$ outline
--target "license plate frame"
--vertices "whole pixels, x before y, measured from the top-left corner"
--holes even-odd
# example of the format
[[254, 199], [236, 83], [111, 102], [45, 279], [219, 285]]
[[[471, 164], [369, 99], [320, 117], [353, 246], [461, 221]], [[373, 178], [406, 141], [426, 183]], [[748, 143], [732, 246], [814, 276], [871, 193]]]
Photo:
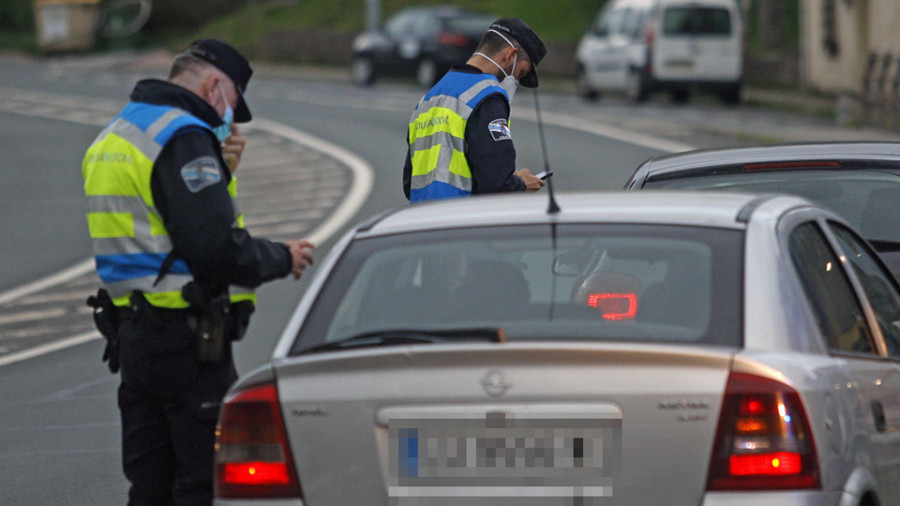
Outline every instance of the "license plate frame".
[[519, 418], [506, 413], [490, 413], [481, 417], [455, 418], [391, 418], [388, 426], [389, 442], [389, 496], [396, 497], [610, 497], [621, 460], [621, 420], [616, 418], [576, 417]]

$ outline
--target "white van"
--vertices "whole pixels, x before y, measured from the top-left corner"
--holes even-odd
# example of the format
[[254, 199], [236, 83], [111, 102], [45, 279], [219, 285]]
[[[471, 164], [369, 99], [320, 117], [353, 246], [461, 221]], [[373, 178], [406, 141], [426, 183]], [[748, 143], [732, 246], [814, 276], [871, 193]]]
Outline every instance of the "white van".
[[655, 91], [668, 91], [676, 102], [687, 102], [693, 89], [703, 88], [716, 92], [726, 104], [739, 102], [743, 73], [743, 56], [745, 27], [742, 12], [736, 0], [610, 0], [600, 13], [595, 23], [580, 42], [576, 57], [578, 68], [577, 87], [580, 94], [587, 99], [596, 100], [603, 91], [625, 91], [632, 100], [640, 103]]

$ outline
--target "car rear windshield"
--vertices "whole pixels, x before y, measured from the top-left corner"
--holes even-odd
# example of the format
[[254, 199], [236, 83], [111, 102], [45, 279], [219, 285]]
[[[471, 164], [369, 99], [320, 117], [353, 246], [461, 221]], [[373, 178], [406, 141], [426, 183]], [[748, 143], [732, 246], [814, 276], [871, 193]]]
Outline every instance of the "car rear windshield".
[[729, 36], [732, 32], [731, 14], [727, 9], [710, 7], [687, 6], [665, 8], [663, 18], [663, 33], [668, 36], [694, 35], [699, 36]]
[[326, 281], [303, 326], [293, 352], [366, 334], [400, 329], [441, 330], [464, 328], [502, 328], [509, 340], [593, 340], [692, 343], [733, 346], [742, 343], [742, 316], [743, 231], [703, 227], [640, 225], [536, 225], [455, 229], [363, 239], [353, 242]]
[[731, 174], [667, 176], [663, 179], [647, 181], [643, 188], [738, 191], [760, 193], [784, 193], [799, 196], [828, 208], [845, 219], [869, 241], [900, 242], [900, 170], [859, 169], [851, 170], [791, 170], [742, 172]]

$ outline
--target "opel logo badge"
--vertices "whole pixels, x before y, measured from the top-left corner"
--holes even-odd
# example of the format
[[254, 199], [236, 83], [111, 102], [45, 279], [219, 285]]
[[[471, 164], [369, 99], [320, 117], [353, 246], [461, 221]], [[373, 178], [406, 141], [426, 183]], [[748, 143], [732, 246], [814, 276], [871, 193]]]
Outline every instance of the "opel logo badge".
[[512, 386], [512, 384], [507, 382], [505, 377], [502, 371], [496, 370], [488, 372], [480, 382], [487, 394], [492, 397], [499, 397], [505, 394]]

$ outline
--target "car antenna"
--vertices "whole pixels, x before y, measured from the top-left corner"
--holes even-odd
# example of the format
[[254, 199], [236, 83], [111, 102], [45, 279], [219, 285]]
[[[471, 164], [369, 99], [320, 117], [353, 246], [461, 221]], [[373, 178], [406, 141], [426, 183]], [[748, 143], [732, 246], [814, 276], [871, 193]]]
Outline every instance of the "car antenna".
[[541, 145], [544, 164], [544, 171], [548, 175], [546, 179], [549, 197], [549, 203], [547, 213], [552, 214], [558, 213], [560, 209], [555, 199], [553, 188], [553, 182], [552, 173], [550, 167], [546, 143], [541, 112], [539, 101], [539, 96], [536, 87], [534, 91], [535, 107], [536, 111], [539, 134]]

